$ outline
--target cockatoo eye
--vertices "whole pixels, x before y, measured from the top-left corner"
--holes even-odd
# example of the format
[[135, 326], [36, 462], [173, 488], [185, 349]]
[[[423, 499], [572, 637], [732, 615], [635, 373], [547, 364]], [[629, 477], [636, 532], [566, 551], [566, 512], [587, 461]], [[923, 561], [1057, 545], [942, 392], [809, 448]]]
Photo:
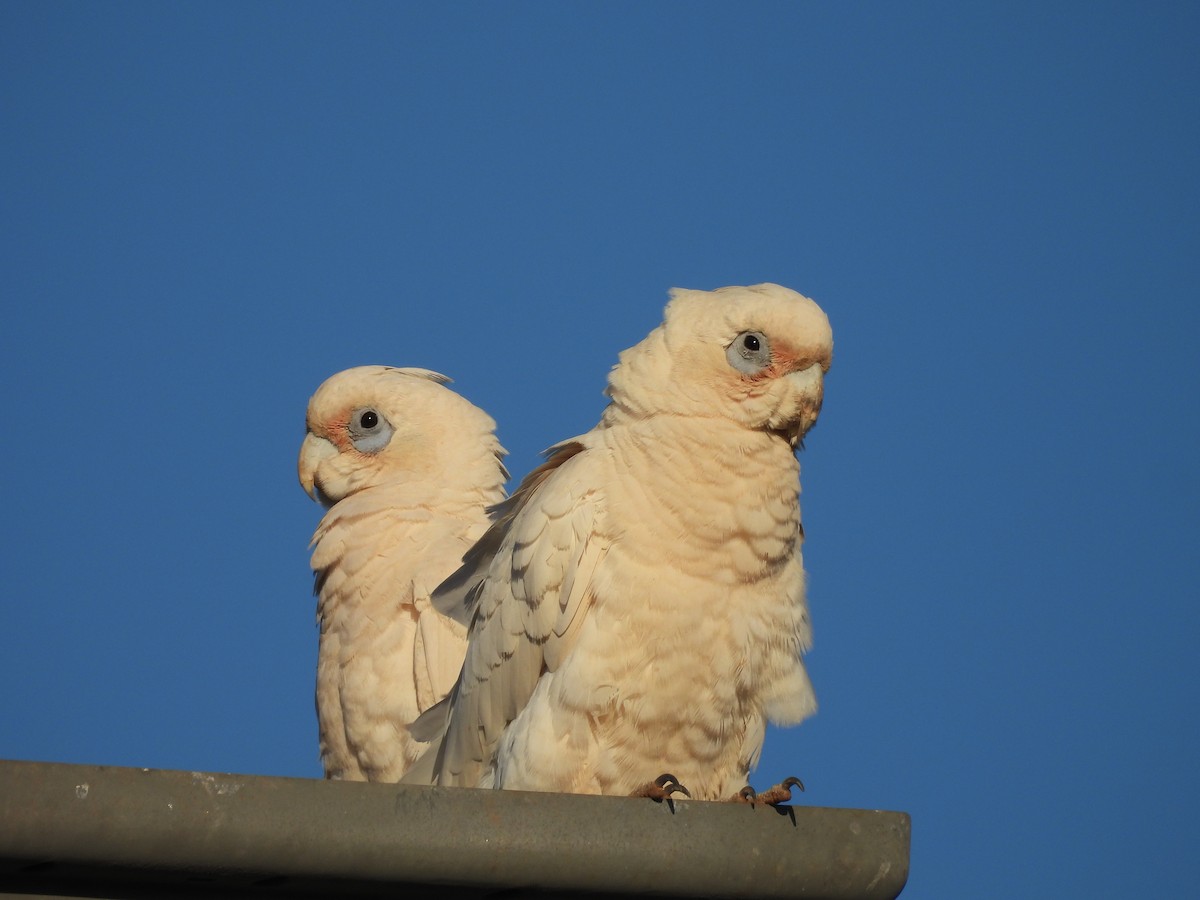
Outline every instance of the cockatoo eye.
[[360, 452], [370, 454], [376, 453], [386, 447], [393, 434], [393, 428], [386, 418], [373, 408], [360, 408], [353, 411], [349, 417], [348, 430], [353, 446]]
[[752, 375], [758, 374], [768, 366], [771, 361], [769, 342], [765, 334], [758, 332], [742, 332], [728, 347], [726, 353], [729, 364], [743, 374]]

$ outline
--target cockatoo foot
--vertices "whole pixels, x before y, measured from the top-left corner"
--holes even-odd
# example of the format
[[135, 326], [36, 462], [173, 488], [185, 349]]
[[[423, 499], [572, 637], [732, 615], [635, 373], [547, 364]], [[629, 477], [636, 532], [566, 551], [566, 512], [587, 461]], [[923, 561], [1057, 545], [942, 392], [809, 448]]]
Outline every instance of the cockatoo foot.
[[731, 798], [729, 802], [742, 802], [752, 804], [762, 803], [774, 806], [787, 802], [792, 799], [792, 788], [796, 786], [801, 792], [805, 790], [803, 783], [797, 778], [793, 776], [787, 778], [782, 782], [761, 793], [757, 793], [749, 784]]
[[680, 793], [687, 797], [691, 797], [690, 792], [672, 774], [663, 774], [653, 781], [645, 783], [631, 792], [630, 796], [637, 797], [648, 797], [657, 801], [668, 799], [675, 793]]

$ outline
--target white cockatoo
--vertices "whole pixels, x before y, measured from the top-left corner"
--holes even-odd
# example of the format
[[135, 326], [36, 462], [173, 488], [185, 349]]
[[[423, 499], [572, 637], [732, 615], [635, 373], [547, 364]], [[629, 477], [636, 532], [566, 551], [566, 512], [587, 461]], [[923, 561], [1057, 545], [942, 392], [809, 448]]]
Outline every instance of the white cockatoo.
[[[471, 626], [463, 672], [449, 697], [417, 723], [418, 733], [434, 742], [406, 782], [582, 793], [662, 796], [685, 787], [695, 799], [751, 799], [747, 778], [760, 757], [767, 723], [796, 724], [816, 711], [815, 695], [800, 657], [811, 641], [802, 564], [797, 447], [818, 416], [833, 348], [827, 317], [814, 301], [776, 284], [714, 290], [672, 290], [663, 323], [620, 357], [607, 382], [610, 402], [594, 430], [553, 447], [548, 458], [497, 511], [496, 522], [434, 596], [437, 606]], [[760, 796], [770, 804], [790, 798], [791, 779]]]
[[466, 645], [466, 628], [436, 612], [429, 603], [432, 590], [461, 564], [464, 553], [489, 527], [487, 508], [504, 499], [505, 468], [491, 417], [445, 386], [448, 378], [424, 369], [361, 366], [332, 375], [313, 395], [307, 407], [307, 431], [299, 455], [299, 479], [306, 492], [328, 509], [314, 534], [312, 560], [320, 630], [316, 692], [321, 757], [327, 778], [397, 782], [426, 746], [411, 737], [408, 726], [449, 691], [458, 676]]

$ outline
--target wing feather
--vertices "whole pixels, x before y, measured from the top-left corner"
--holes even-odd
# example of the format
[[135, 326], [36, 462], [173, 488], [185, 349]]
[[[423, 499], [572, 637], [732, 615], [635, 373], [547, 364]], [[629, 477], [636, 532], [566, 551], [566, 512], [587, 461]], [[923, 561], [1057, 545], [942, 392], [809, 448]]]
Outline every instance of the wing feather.
[[[527, 704], [542, 673], [555, 670], [569, 651], [591, 600], [590, 585], [595, 568], [606, 552], [607, 542], [599, 530], [603, 499], [593, 487], [583, 438], [555, 446], [544, 464], [530, 474], [510, 499], [496, 508], [496, 519], [486, 535], [464, 556], [464, 565], [435, 591], [435, 604], [441, 610], [456, 609], [459, 617], [468, 614], [472, 624], [466, 660], [445, 711], [429, 711], [446, 722], [432, 767], [440, 784], [476, 786], [485, 781], [504, 730]], [[427, 760], [417, 777], [431, 771]]]
[[511, 525], [545, 481], [566, 462], [585, 448], [581, 438], [562, 442], [546, 451], [547, 460], [528, 474], [519, 487], [511, 496], [488, 510], [494, 522], [464, 555], [462, 565], [439, 585], [433, 594], [433, 603], [438, 612], [465, 625], [471, 625], [478, 599], [478, 589], [511, 529]]
[[457, 624], [438, 616], [431, 608], [427, 607], [420, 611], [415, 637], [414, 658], [414, 679], [417, 689], [417, 705], [420, 710], [427, 710], [450, 691], [461, 669], [462, 648], [465, 635]]

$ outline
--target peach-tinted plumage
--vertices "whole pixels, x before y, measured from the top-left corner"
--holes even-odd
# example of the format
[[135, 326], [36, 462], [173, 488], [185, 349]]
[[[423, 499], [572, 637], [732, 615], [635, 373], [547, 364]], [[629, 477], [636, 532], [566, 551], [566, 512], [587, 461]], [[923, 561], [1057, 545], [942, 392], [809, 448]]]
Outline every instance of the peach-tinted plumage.
[[396, 782], [425, 748], [409, 734], [408, 725], [446, 694], [457, 678], [465, 649], [466, 629], [430, 607], [431, 590], [460, 564], [464, 553], [488, 526], [487, 508], [503, 499], [506, 476], [492, 418], [446, 387], [444, 377], [422, 369], [363, 366], [340, 372], [323, 383], [308, 403], [306, 435], [299, 456], [299, 480], [308, 494], [328, 508], [313, 537], [312, 567], [315, 573], [320, 632], [316, 694], [321, 755], [327, 778]]
[[406, 779], [412, 782], [625, 795], [669, 771], [699, 799], [729, 799], [743, 788], [760, 755], [767, 723], [794, 724], [816, 711], [815, 695], [800, 657], [812, 641], [805, 596], [796, 447], [818, 417], [833, 347], [828, 319], [815, 302], [776, 284], [705, 291], [674, 290], [661, 326], [621, 356], [609, 379], [610, 403], [594, 430], [559, 445], [500, 509], [495, 523], [435, 595], [436, 605], [472, 626], [462, 675], [448, 698], [417, 723], [419, 733], [436, 741]]

